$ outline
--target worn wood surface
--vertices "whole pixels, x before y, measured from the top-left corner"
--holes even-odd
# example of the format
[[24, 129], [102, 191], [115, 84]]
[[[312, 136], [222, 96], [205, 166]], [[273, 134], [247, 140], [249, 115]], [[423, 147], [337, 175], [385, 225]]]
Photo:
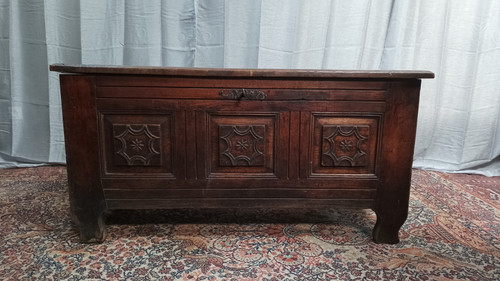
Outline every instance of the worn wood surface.
[[50, 70], [59, 72], [72, 73], [104, 74], [151, 75], [184, 76], [209, 76], [232, 77], [288, 77], [295, 78], [299, 77], [320, 78], [368, 78], [372, 79], [385, 78], [393, 79], [410, 78], [434, 78], [434, 73], [427, 71], [418, 71], [394, 70], [390, 71], [380, 70], [321, 70], [299, 69], [251, 69], [207, 68], [192, 68], [170, 67], [159, 67], [114, 66], [90, 65], [74, 65], [54, 64], [50, 66]]
[[106, 209], [143, 208], [253, 208], [257, 207], [312, 208], [342, 207], [373, 208], [378, 215], [372, 238], [378, 243], [398, 243], [398, 230], [407, 218], [411, 171], [418, 107], [420, 78], [431, 78], [434, 74], [424, 71], [362, 71], [219, 69], [141, 67], [80, 66], [52, 65], [51, 70], [69, 73], [61, 74], [61, 83], [72, 209], [84, 242], [101, 242], [105, 234], [102, 214]]
[[106, 236], [106, 232], [103, 215], [106, 208], [103, 191], [100, 180], [100, 169], [98, 135], [98, 125], [94, 85], [94, 76], [83, 76], [63, 75], [60, 79], [65, 138], [67, 167], [71, 213], [73, 221], [80, 228], [80, 238], [82, 242], [89, 243], [103, 242]]

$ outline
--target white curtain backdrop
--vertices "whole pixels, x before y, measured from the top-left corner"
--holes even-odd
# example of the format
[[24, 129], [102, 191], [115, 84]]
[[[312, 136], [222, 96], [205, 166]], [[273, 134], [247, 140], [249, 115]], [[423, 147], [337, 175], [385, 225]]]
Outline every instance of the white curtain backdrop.
[[0, 0], [0, 167], [20, 166], [47, 163], [63, 163], [65, 159], [58, 79], [58, 74], [48, 72], [50, 63], [215, 67], [354, 69], [415, 69], [430, 70], [436, 73], [436, 79], [423, 81], [414, 166], [449, 171], [464, 171], [500, 176], [500, 0], [313, 0], [237, 0], [104, 1], [100, 0]]

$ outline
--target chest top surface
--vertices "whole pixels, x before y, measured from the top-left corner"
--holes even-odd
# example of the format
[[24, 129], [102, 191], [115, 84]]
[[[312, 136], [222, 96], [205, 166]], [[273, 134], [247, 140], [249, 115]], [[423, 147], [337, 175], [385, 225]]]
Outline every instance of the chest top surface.
[[266, 77], [271, 78], [311, 78], [334, 79], [409, 79], [434, 78], [434, 73], [429, 71], [415, 70], [337, 70], [315, 69], [255, 69], [233, 68], [200, 68], [194, 67], [190, 68], [180, 67], [131, 66], [91, 65], [76, 65], [54, 64], [50, 66], [50, 70], [65, 73], [123, 75], [173, 76], [215, 77], [247, 77], [262, 78]]

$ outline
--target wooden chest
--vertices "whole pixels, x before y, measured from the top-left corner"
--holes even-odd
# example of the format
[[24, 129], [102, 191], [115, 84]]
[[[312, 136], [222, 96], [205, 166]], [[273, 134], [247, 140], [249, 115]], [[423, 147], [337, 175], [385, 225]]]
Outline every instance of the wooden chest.
[[421, 78], [432, 78], [434, 73], [423, 71], [348, 71], [300, 70], [224, 69], [83, 66], [52, 65], [51, 70], [65, 73], [60, 76], [62, 103], [67, 156], [69, 191], [72, 215], [80, 230], [82, 242], [102, 242], [105, 238], [104, 212], [108, 209], [167, 208], [317, 208], [340, 207], [371, 208], [378, 214], [372, 237], [377, 243], [398, 243], [398, 231], [407, 218], [412, 162]]

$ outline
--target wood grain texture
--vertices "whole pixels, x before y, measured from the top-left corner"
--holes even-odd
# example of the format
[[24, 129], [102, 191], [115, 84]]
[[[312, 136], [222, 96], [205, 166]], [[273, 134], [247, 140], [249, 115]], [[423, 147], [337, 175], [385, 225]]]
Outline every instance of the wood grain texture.
[[315, 78], [363, 78], [378, 79], [382, 78], [387, 79], [427, 78], [434, 78], [434, 73], [427, 71], [416, 71], [394, 70], [390, 71], [376, 70], [336, 70], [282, 69], [231, 69], [227, 68], [223, 69], [213, 68], [192, 68], [140, 66], [141, 67], [131, 66], [110, 66], [88, 65], [74, 65], [54, 64], [50, 66], [50, 70], [59, 72], [70, 73], [112, 74], [129, 75], [150, 75], [183, 76], [203, 76], [226, 77], [285, 77], [296, 78], [300, 77]]
[[380, 243], [388, 243], [393, 244], [399, 242], [398, 233], [400, 228], [406, 220], [408, 213], [409, 196], [410, 196], [411, 173], [416, 131], [419, 98], [420, 80], [411, 80], [402, 82], [393, 82], [391, 86], [391, 93], [387, 111], [384, 120], [384, 128], [382, 132], [380, 174], [379, 176], [380, 180], [377, 192], [377, 207], [374, 209], [377, 215], [377, 222], [373, 231], [373, 237], [375, 242]]
[[103, 216], [106, 206], [100, 179], [100, 168], [98, 138], [98, 128], [97, 113], [95, 101], [94, 78], [90, 76], [63, 75], [60, 80], [66, 150], [66, 155], [71, 213], [73, 220], [80, 230], [80, 240], [85, 243], [93, 243], [105, 241], [106, 231]]
[[434, 74], [424, 71], [360, 71], [220, 69], [139, 67], [78, 66], [53, 65], [52, 70], [79, 74], [61, 74], [61, 83], [72, 211], [84, 242], [101, 242], [104, 238], [103, 212], [107, 209], [176, 208], [255, 208], [259, 207], [306, 208], [348, 207], [373, 208], [378, 216], [372, 239], [378, 243], [398, 243], [398, 230], [407, 218], [411, 170], [417, 118], [420, 78], [431, 78]]
[[329, 208], [333, 206], [345, 208], [373, 208], [375, 205], [375, 200], [371, 199], [319, 199], [297, 198], [261, 198], [223, 199], [214, 198], [202, 199], [192, 198], [188, 200], [184, 199], [149, 199], [127, 200], [112, 199], [107, 200], [109, 208], [116, 209], [153, 209], [176, 208], [193, 208], [193, 204], [197, 208], [286, 208], [293, 209], [300, 208]]

